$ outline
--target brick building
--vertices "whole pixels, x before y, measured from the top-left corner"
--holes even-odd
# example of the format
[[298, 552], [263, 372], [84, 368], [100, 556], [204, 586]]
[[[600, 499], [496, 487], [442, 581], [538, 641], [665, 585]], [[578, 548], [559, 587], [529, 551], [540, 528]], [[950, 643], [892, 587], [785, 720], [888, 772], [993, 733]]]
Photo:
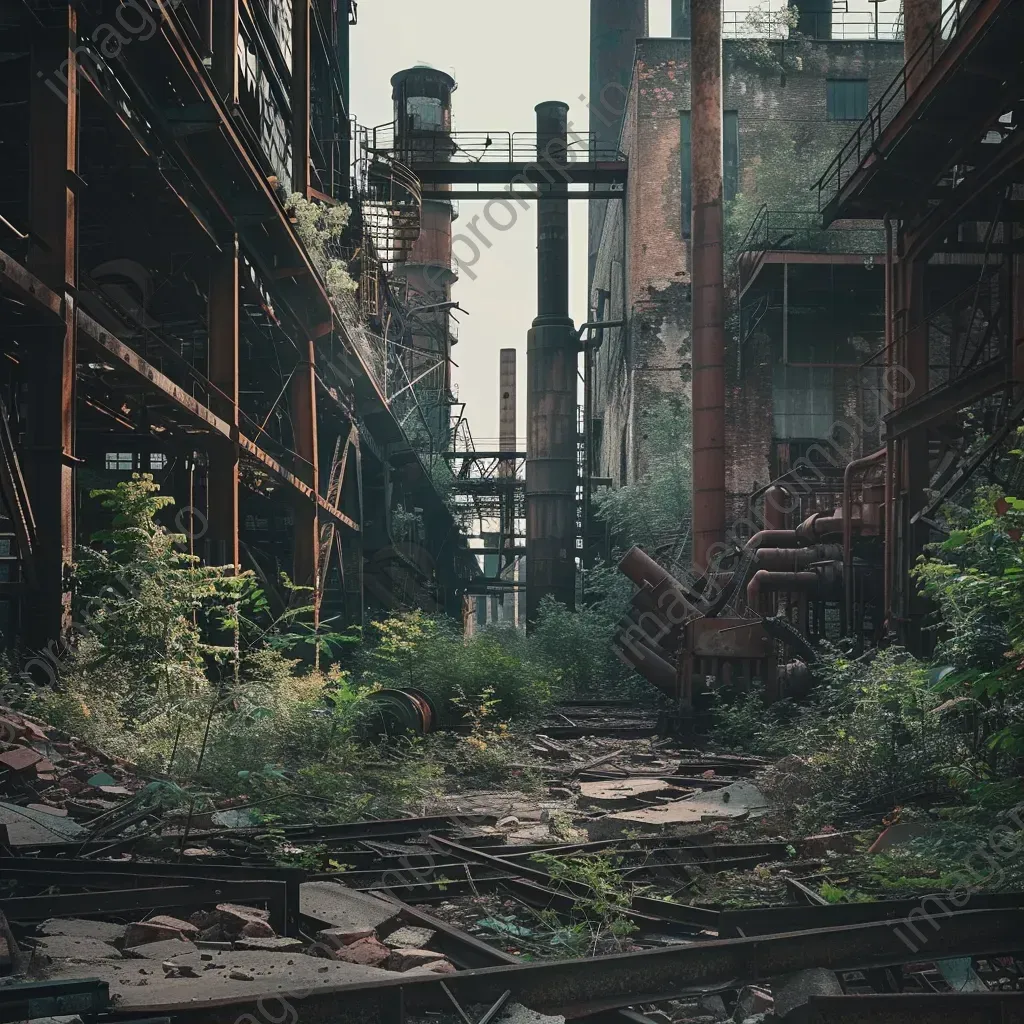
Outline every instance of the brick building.
[[[902, 40], [813, 39], [793, 34], [786, 40], [727, 38], [723, 42], [724, 182], [726, 205], [726, 272], [730, 306], [726, 433], [728, 510], [731, 521], [742, 518], [750, 495], [782, 472], [840, 419], [869, 424], [864, 436], [843, 444], [856, 455], [878, 447], [875, 385], [859, 366], [881, 347], [884, 284], [880, 264], [884, 246], [871, 225], [822, 232], [815, 227], [813, 184], [859, 120], [903, 66]], [[591, 319], [627, 320], [627, 327], [608, 330], [593, 364], [594, 473], [618, 486], [640, 480], [648, 466], [645, 420], [667, 399], [688, 399], [690, 378], [691, 301], [689, 267], [690, 201], [689, 40], [639, 39], [619, 148], [629, 157], [630, 181], [624, 202], [611, 202], [593, 261]]]

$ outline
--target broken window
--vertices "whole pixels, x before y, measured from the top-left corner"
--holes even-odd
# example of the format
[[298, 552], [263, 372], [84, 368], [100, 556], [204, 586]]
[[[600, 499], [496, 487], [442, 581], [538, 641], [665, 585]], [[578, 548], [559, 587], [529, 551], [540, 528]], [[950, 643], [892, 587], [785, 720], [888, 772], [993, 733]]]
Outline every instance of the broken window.
[[827, 91], [827, 119], [840, 121], [844, 120], [861, 121], [868, 114], [868, 83], [866, 79], [830, 79], [826, 81]]
[[105, 456], [105, 468], [109, 471], [131, 471], [135, 469], [135, 454], [130, 452], [107, 452]]

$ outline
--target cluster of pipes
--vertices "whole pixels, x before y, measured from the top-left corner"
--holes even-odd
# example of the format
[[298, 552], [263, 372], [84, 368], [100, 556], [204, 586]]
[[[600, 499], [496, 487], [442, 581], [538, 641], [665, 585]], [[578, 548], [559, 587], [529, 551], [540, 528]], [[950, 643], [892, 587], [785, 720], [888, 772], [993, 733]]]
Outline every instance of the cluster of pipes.
[[[877, 544], [872, 558], [855, 557], [855, 540], [883, 537], [885, 526], [885, 490], [882, 473], [885, 449], [848, 464], [844, 473], [843, 506], [830, 513], [815, 511], [794, 527], [787, 529], [786, 520], [801, 503], [793, 485], [775, 483], [764, 492], [764, 528], [733, 549], [733, 569], [721, 572], [717, 566], [687, 587], [643, 550], [634, 546], [621, 560], [619, 568], [638, 588], [617, 635], [617, 646], [624, 659], [658, 689], [675, 699], [683, 695], [684, 660], [709, 654], [768, 662], [764, 667], [774, 679], [775, 696], [799, 696], [811, 686], [816, 652], [806, 630], [806, 602], [834, 602], [842, 608], [844, 633], [860, 631], [865, 605], [883, 606]], [[737, 632], [728, 642], [702, 650], [691, 623], [713, 619], [721, 623], [720, 628], [700, 631], [702, 639]], [[797, 658], [779, 665], [767, 650], [781, 645]], [[791, 622], [787, 611], [795, 594], [801, 613], [798, 627]], [[785, 603], [787, 614], [775, 616]]]

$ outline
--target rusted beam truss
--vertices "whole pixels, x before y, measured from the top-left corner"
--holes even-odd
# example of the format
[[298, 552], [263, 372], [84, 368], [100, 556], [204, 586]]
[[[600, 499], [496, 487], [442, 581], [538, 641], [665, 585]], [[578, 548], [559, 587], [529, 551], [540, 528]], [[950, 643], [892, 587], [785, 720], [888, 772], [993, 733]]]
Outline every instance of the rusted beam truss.
[[[310, 485], [271, 456], [233, 425], [196, 399], [81, 309], [74, 314], [78, 332], [112, 358], [129, 374], [166, 398], [189, 420], [194, 428], [202, 433], [216, 435], [232, 443], [318, 508], [338, 525], [359, 531], [359, 524], [332, 505]], [[30, 283], [42, 309], [53, 309], [55, 297], [41, 282], [30, 275], [8, 255], [0, 253], [0, 286], [6, 285], [13, 278], [14, 286]], [[64, 305], [56, 301], [58, 309]]]

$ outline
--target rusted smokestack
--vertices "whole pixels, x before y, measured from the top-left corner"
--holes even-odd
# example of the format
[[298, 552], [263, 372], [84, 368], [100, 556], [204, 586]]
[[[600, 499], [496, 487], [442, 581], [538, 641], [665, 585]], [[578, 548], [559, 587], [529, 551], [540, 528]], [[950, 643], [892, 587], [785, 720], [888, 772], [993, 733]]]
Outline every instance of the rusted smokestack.
[[[517, 349], [501, 349], [499, 356], [500, 362], [499, 375], [499, 448], [502, 453], [515, 452], [517, 440], [516, 374], [517, 364]], [[499, 476], [514, 476], [514, 460], [503, 461], [499, 467]]]
[[[503, 453], [513, 453], [516, 449], [517, 422], [516, 387], [517, 351], [513, 349], [501, 349], [499, 355], [499, 450]], [[513, 550], [515, 545], [515, 494], [514, 490], [515, 468], [515, 458], [499, 461], [498, 476], [503, 482], [501, 532], [503, 546], [509, 551], [507, 558], [502, 558], [502, 566], [514, 565], [516, 557]], [[502, 620], [514, 625], [516, 621], [517, 594], [513, 592], [508, 594], [502, 593], [500, 599], [502, 606]]]
[[[589, 130], [593, 146], [598, 156], [613, 151], [619, 143], [627, 96], [632, 75], [637, 40], [648, 34], [647, 0], [591, 0], [590, 75], [589, 106]], [[589, 272], [588, 283], [592, 283], [597, 254], [609, 200], [592, 200], [589, 204]]]
[[[941, 46], [938, 30], [942, 14], [942, 0], [904, 0], [903, 7], [904, 29], [904, 58], [907, 65], [907, 95], [914, 90], [932, 66]], [[936, 35], [933, 48], [924, 44], [934, 29]]]
[[568, 314], [569, 292], [568, 268], [567, 105], [558, 101], [537, 105], [538, 163], [541, 174], [549, 184], [538, 184], [538, 314], [529, 333], [527, 351], [527, 400], [528, 434], [526, 482], [527, 504], [527, 620], [534, 623], [542, 599], [548, 594], [572, 609], [575, 603], [576, 504], [576, 427], [578, 346], [573, 323]]
[[692, 218], [692, 264], [693, 428], [693, 560], [696, 572], [704, 572], [725, 534], [725, 392], [724, 369], [725, 353], [723, 239], [723, 140], [721, 0], [692, 0], [691, 80]]

